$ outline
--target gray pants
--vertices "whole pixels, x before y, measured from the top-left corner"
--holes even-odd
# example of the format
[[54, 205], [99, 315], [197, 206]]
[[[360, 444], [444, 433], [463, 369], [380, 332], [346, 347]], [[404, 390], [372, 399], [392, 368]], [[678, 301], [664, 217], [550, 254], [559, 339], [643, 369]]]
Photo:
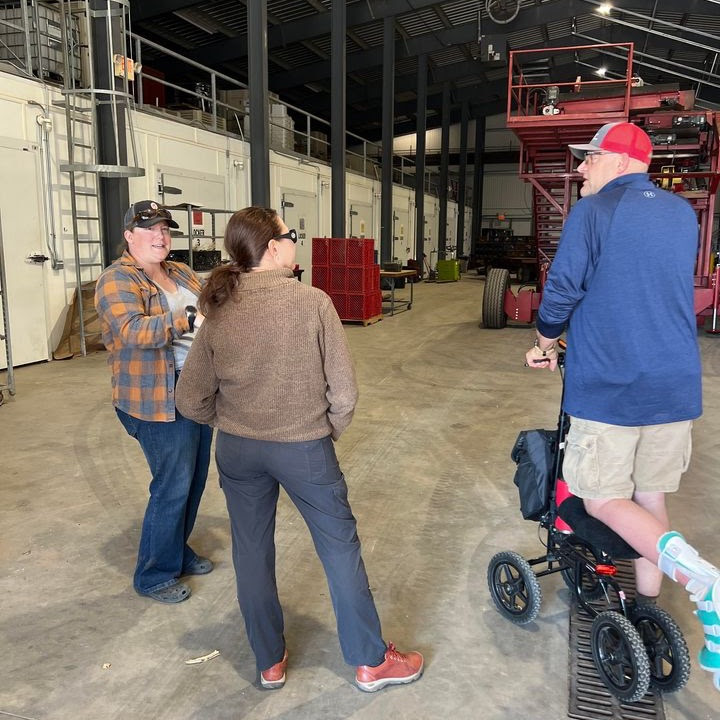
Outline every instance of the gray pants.
[[351, 665], [377, 665], [383, 662], [386, 645], [382, 639], [380, 623], [367, 579], [354, 517], [348, 501], [346, 483], [337, 461], [332, 440], [328, 437], [319, 440], [287, 443], [255, 440], [218, 432], [216, 447], [216, 459], [222, 488], [225, 494], [232, 530], [233, 560], [236, 574], [238, 599], [243, 616], [249, 641], [260, 670], [267, 669], [282, 659], [285, 647], [283, 614], [278, 597], [275, 573], [275, 517], [280, 484], [284, 488], [308, 526], [318, 555], [324, 568], [336, 617], [339, 639], [345, 661]]

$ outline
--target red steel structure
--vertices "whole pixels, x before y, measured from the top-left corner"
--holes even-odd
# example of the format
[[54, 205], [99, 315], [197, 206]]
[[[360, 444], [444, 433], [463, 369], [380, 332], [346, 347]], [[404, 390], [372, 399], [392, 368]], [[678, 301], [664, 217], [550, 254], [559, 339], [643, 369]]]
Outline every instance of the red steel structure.
[[[670, 86], [646, 86], [632, 73], [633, 43], [622, 43], [511, 51], [509, 59], [507, 125], [520, 139], [519, 176], [533, 186], [533, 230], [538, 252], [538, 281], [535, 287], [523, 287], [516, 293], [511, 290], [508, 269], [491, 268], [486, 280], [483, 304], [483, 325], [492, 328], [504, 327], [508, 319], [532, 323], [540, 303], [542, 288], [555, 252], [564, 221], [572, 205], [578, 198], [581, 177], [576, 170], [578, 162], [566, 147], [572, 143], [586, 143], [601, 126], [609, 122], [634, 122], [648, 132], [654, 145], [650, 176], [659, 186], [685, 196], [697, 212], [700, 237], [695, 274], [695, 311], [701, 324], [709, 314], [713, 316], [712, 331], [716, 329], [720, 275], [712, 240], [716, 194], [720, 180], [720, 112], [694, 109], [694, 92]], [[570, 57], [569, 64], [590, 52], [626, 57], [625, 71], [616, 79], [573, 80], [549, 84], [532, 82], [537, 75], [538, 59], [551, 57], [560, 66], [564, 54]]]

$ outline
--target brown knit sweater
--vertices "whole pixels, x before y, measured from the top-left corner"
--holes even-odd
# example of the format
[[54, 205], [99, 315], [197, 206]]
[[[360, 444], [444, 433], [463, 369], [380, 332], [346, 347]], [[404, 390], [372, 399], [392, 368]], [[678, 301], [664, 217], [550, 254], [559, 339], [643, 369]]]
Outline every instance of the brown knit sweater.
[[184, 365], [176, 390], [176, 405], [183, 415], [231, 434], [254, 439], [294, 442], [318, 439], [330, 435], [336, 440], [351, 421], [358, 395], [354, 371], [344, 330], [330, 299], [323, 291], [297, 282], [291, 270], [255, 271], [241, 275], [233, 297], [200, 327]]

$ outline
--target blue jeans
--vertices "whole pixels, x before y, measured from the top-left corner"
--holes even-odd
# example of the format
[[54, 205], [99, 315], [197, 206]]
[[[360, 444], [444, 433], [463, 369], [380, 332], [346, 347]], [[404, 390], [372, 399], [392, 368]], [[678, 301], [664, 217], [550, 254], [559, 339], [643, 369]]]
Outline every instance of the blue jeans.
[[150, 496], [143, 522], [133, 587], [139, 594], [147, 594], [176, 584], [181, 573], [196, 560], [197, 554], [186, 544], [193, 528], [206, 481], [209, 466], [212, 435], [212, 428], [183, 417], [177, 410], [175, 422], [154, 422], [137, 419], [116, 408], [116, 413], [129, 435], [137, 439], [146, 457], [152, 476], [149, 490]]
[[236, 574], [238, 599], [243, 616], [249, 641], [259, 669], [265, 670], [281, 660], [284, 652], [284, 622], [276, 585], [274, 533], [279, 486], [283, 487], [306, 522], [325, 572], [336, 617], [339, 639], [345, 661], [351, 665], [377, 665], [384, 661], [386, 646], [381, 636], [381, 628], [361, 554], [355, 519], [348, 501], [346, 483], [337, 461], [332, 440], [328, 437], [316, 441], [290, 443], [254, 440], [219, 432], [216, 445], [216, 460], [231, 522], [234, 566]]

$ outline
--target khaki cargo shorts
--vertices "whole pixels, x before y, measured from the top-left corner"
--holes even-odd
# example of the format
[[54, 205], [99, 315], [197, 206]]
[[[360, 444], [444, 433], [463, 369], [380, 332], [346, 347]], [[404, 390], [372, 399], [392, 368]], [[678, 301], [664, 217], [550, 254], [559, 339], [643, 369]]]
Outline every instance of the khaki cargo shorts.
[[681, 475], [687, 470], [692, 450], [692, 420], [666, 424], [632, 427], [617, 426], [572, 417], [566, 443], [563, 465], [563, 476], [573, 494], [587, 499], [632, 498], [635, 492], [673, 492], [678, 489]]

